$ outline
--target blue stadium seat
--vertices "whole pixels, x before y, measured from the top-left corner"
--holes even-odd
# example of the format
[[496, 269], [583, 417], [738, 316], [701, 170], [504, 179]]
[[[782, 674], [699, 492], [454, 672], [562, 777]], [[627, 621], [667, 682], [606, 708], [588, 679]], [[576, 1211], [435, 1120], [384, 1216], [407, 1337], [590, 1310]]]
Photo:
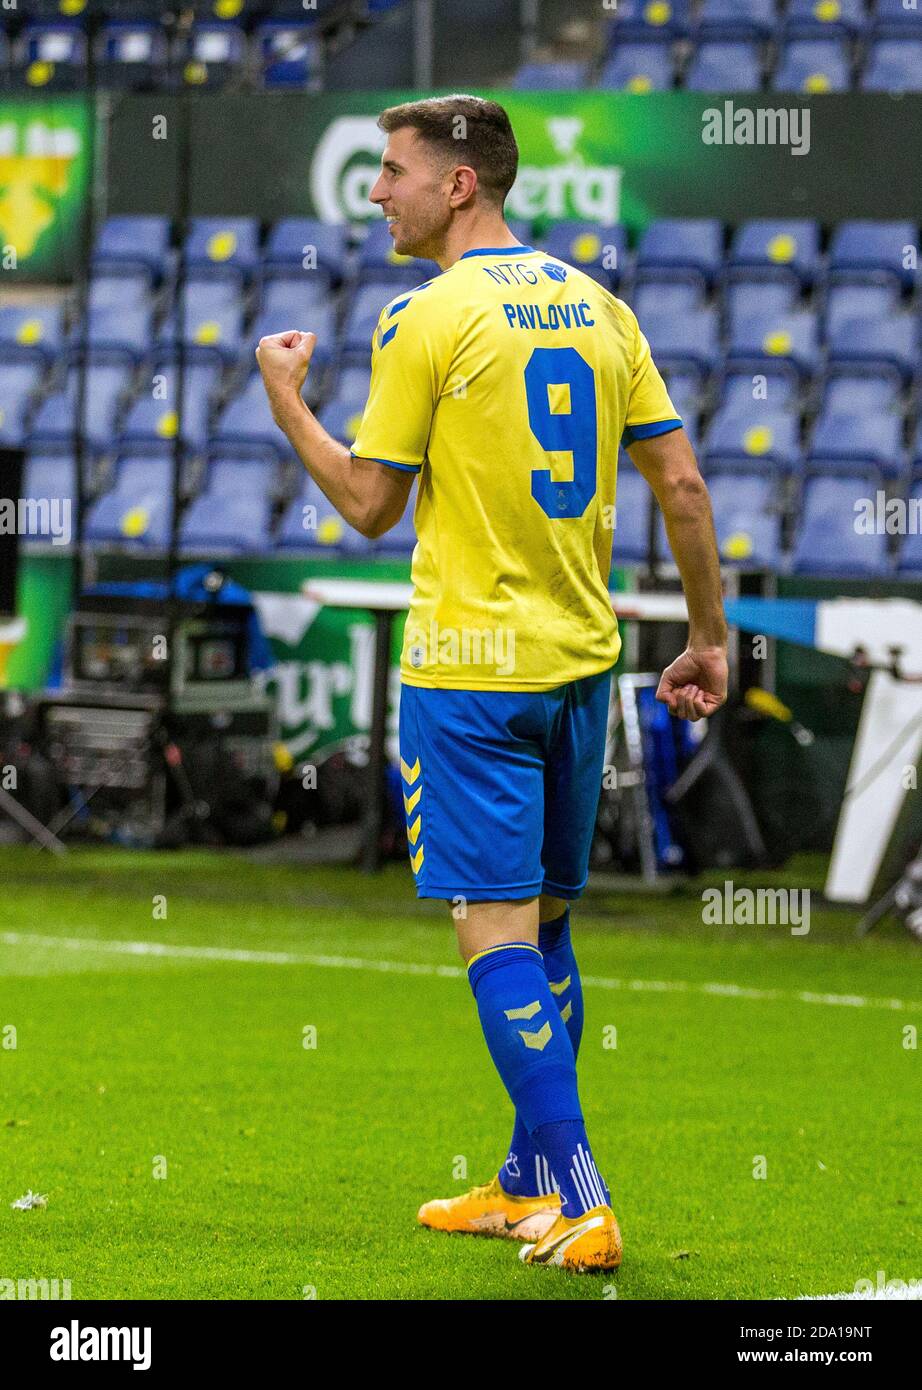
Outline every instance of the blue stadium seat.
[[263, 256], [264, 275], [268, 277], [278, 275], [290, 276], [297, 273], [307, 279], [325, 278], [330, 285], [338, 285], [347, 274], [348, 230], [345, 225], [329, 224], [314, 218], [282, 218], [273, 225], [266, 240]]
[[822, 388], [820, 407], [822, 412], [830, 414], [867, 413], [870, 417], [899, 412], [900, 381], [891, 374], [876, 375], [872, 373], [862, 374], [832, 369], [825, 377]]
[[173, 460], [167, 453], [159, 457], [125, 457], [116, 462], [114, 486], [102, 495], [86, 510], [85, 539], [100, 544], [115, 544], [143, 551], [166, 549], [168, 545], [172, 512], [172, 490]]
[[39, 361], [0, 363], [0, 445], [20, 447], [26, 436], [26, 421], [42, 382], [43, 368]]
[[853, 220], [839, 223], [832, 236], [829, 252], [829, 275], [831, 280], [869, 283], [889, 281], [910, 289], [916, 280], [916, 269], [906, 266], [907, 248], [913, 248], [917, 263], [919, 252], [919, 229], [915, 223], [908, 221], [881, 221]]
[[652, 42], [640, 40], [620, 42], [605, 62], [599, 75], [598, 86], [603, 89], [618, 90], [639, 93], [655, 90], [669, 90], [674, 86], [675, 73], [671, 45], [662, 41]]
[[[94, 451], [101, 452], [111, 449], [116, 433], [116, 420], [132, 374], [132, 366], [126, 362], [91, 361], [87, 363], [82, 434], [88, 446]], [[29, 447], [73, 446], [77, 432], [78, 385], [79, 373], [75, 363], [68, 368], [64, 385], [44, 399], [33, 417], [29, 433]]]
[[259, 25], [254, 33], [259, 58], [263, 85], [268, 89], [292, 88], [299, 89], [309, 88], [320, 79], [320, 54], [319, 41], [310, 23], [282, 20], [269, 20]]
[[[175, 438], [180, 429], [177, 407], [178, 369], [173, 363], [158, 361], [152, 365], [150, 376], [129, 408], [120, 431], [120, 449], [137, 453], [142, 448], [156, 446], [162, 448], [164, 442]], [[219, 365], [200, 362], [186, 363], [183, 375], [183, 394], [181, 431], [184, 445], [191, 450], [202, 451], [207, 439], [211, 403], [220, 379]]]
[[636, 266], [638, 274], [649, 280], [660, 278], [675, 281], [683, 278], [700, 281], [707, 285], [712, 282], [723, 263], [723, 233], [721, 224], [715, 219], [659, 219], [648, 224], [643, 233], [638, 248]]
[[801, 310], [788, 315], [742, 318], [730, 324], [727, 352], [727, 360], [739, 371], [743, 360], [755, 371], [767, 374], [791, 375], [796, 374], [803, 378], [814, 375], [819, 359], [819, 344], [816, 316], [812, 312]]
[[[237, 282], [233, 280], [190, 279], [185, 285], [182, 297], [182, 337], [189, 351], [198, 358], [217, 357], [226, 361], [235, 361], [243, 349], [243, 302]], [[160, 346], [176, 344], [179, 306], [175, 306], [161, 327], [158, 342]]]
[[26, 23], [13, 42], [11, 60], [11, 79], [17, 87], [45, 92], [59, 90], [76, 90], [85, 86], [88, 43], [85, 29], [79, 21], [74, 22]]
[[152, 338], [152, 313], [150, 308], [89, 308], [84, 321], [74, 324], [67, 345], [73, 350], [81, 349], [85, 346], [96, 355], [107, 354], [111, 357], [128, 358], [139, 363], [148, 351]]
[[[76, 463], [73, 455], [65, 453], [48, 453], [35, 451], [27, 454], [24, 467], [21, 494], [24, 498], [39, 499], [59, 499], [63, 503], [69, 503], [72, 527], [75, 523], [77, 502], [77, 486]], [[27, 513], [23, 539], [27, 544], [31, 541], [49, 543], [52, 537], [40, 530], [40, 515]]]
[[762, 87], [761, 68], [758, 46], [752, 42], [733, 42], [703, 41], [695, 50], [685, 78], [685, 87], [689, 90], [709, 92], [733, 91], [738, 92], [757, 92]]
[[771, 79], [771, 89], [780, 92], [802, 92], [811, 94], [848, 91], [851, 86], [851, 63], [847, 40], [843, 38], [810, 38], [793, 39], [784, 45]]
[[417, 537], [414, 524], [414, 513], [416, 501], [418, 480], [414, 478], [405, 509], [400, 519], [392, 529], [377, 539], [375, 546], [375, 553], [388, 556], [410, 556], [417, 542]]
[[782, 515], [778, 500], [778, 481], [769, 471], [724, 470], [718, 462], [708, 465], [706, 475], [721, 563], [737, 566], [746, 570], [777, 569], [781, 560], [781, 533]]
[[623, 295], [639, 319], [644, 321], [649, 317], [657, 317], [672, 314], [684, 314], [704, 307], [704, 290], [700, 284], [682, 281], [674, 284], [657, 280], [649, 281], [638, 277], [629, 295]]
[[911, 38], [922, 38], [922, 12], [914, 5], [903, 0], [877, 0], [873, 12], [873, 32], [875, 37], [900, 39], [904, 37]]
[[764, 373], [764, 392], [760, 389], [760, 395], [754, 395], [754, 383], [752, 370], [735, 370], [731, 364], [725, 370], [719, 385], [719, 407], [728, 413], [748, 414], [755, 409], [767, 412], [796, 412], [799, 383], [795, 375], [775, 375]]
[[93, 273], [134, 275], [140, 269], [146, 271], [154, 282], [161, 279], [168, 265], [170, 233], [169, 218], [157, 215], [118, 215], [107, 217], [98, 232], [92, 258]]
[[0, 361], [40, 362], [47, 365], [53, 361], [60, 348], [62, 339], [63, 314], [60, 302], [51, 301], [15, 307], [11, 306], [0, 307]]
[[552, 224], [540, 241], [541, 248], [550, 255], [589, 274], [606, 288], [615, 289], [622, 277], [627, 256], [627, 230], [620, 224], [606, 226], [600, 223], [583, 221]]
[[814, 219], [773, 219], [752, 219], [741, 224], [734, 235], [728, 258], [728, 270], [731, 278], [741, 277], [768, 280], [792, 280], [802, 286], [808, 287], [815, 277], [819, 256], [819, 225]]
[[358, 279], [360, 285], [366, 285], [372, 281], [394, 282], [394, 293], [401, 287], [413, 288], [441, 273], [439, 267], [433, 262], [399, 254], [395, 251], [393, 238], [384, 219], [375, 218], [367, 225], [367, 233], [358, 251]]
[[188, 554], [216, 553], [239, 554], [268, 551], [273, 547], [270, 537], [271, 503], [263, 496], [232, 495], [215, 498], [211, 493], [205, 493], [190, 502], [180, 522], [179, 546], [182, 552]]
[[776, 23], [776, 14], [774, 0], [702, 0], [698, 14], [696, 34], [699, 40], [712, 39], [735, 40], [764, 40], [772, 36]]
[[783, 31], [786, 38], [821, 37], [832, 35], [850, 37], [858, 34], [865, 28], [866, 18], [863, 0], [789, 0], [785, 14]]
[[884, 284], [860, 285], [830, 283], [827, 291], [824, 309], [825, 328], [827, 336], [836, 332], [842, 323], [850, 319], [866, 320], [887, 317], [899, 311], [899, 294], [897, 285], [893, 282]]
[[865, 67], [859, 83], [861, 90], [897, 93], [922, 91], [922, 38], [890, 38], [875, 40], [868, 49]]
[[912, 378], [918, 359], [917, 333], [915, 318], [908, 311], [887, 318], [877, 319], [848, 319], [841, 322], [827, 336], [827, 355], [830, 364], [847, 364], [851, 370], [896, 375], [905, 382]]
[[169, 66], [169, 45], [162, 24], [135, 19], [108, 22], [102, 26], [95, 42], [96, 79], [102, 86], [130, 90], [156, 86]]
[[654, 358], [660, 366], [690, 368], [705, 374], [714, 366], [719, 356], [719, 344], [716, 310], [704, 308], [679, 316], [670, 315], [648, 318], [640, 325], [651, 346]]
[[808, 457], [808, 468], [835, 471], [842, 463], [859, 464], [876, 467], [886, 477], [900, 476], [905, 470], [906, 458], [902, 437], [902, 418], [896, 415], [824, 414], [816, 419]]
[[238, 282], [250, 280], [260, 262], [258, 221], [253, 217], [195, 217], [191, 219], [183, 251], [183, 262], [188, 278], [232, 278]]
[[277, 459], [290, 457], [291, 450], [284, 435], [275, 423], [260, 375], [257, 371], [249, 379], [242, 392], [229, 401], [221, 412], [210, 437], [211, 448], [219, 449], [224, 455], [232, 454]]
[[697, 371], [666, 369], [663, 373], [669, 395], [679, 416], [688, 427], [688, 420], [697, 415], [700, 405], [701, 376]]
[[511, 89], [521, 91], [534, 91], [583, 90], [587, 85], [589, 68], [587, 63], [579, 61], [560, 61], [556, 62], [533, 62], [522, 65], [514, 75]]
[[354, 402], [333, 400], [328, 402], [318, 413], [318, 419], [325, 429], [335, 438], [350, 447], [356, 438], [363, 415], [364, 401], [358, 405]]
[[132, 273], [126, 274], [97, 273], [92, 275], [88, 288], [88, 303], [91, 308], [108, 310], [122, 308], [151, 308], [151, 285], [148, 273], [144, 270], [138, 269]]
[[916, 477], [912, 482], [906, 495], [907, 509], [907, 533], [901, 542], [897, 561], [898, 573], [917, 577], [922, 571], [922, 528], [917, 521], [922, 514], [922, 477]]
[[686, 36], [690, 29], [690, 0], [622, 0], [617, 9], [617, 15], [609, 22], [607, 39], [609, 51], [626, 39], [640, 39], [648, 42], [667, 41]]
[[247, 39], [244, 29], [237, 24], [225, 22], [198, 22], [193, 24], [180, 42], [179, 58], [183, 83], [187, 86], [219, 88], [232, 81], [239, 81], [243, 76], [247, 59]]
[[646, 563], [649, 546], [650, 514], [653, 498], [650, 488], [625, 451], [621, 450], [619, 455], [615, 501], [615, 521], [613, 541], [613, 565]]
[[874, 497], [883, 480], [877, 474], [860, 471], [852, 473], [832, 474], [809, 474], [804, 478], [798, 509], [800, 524], [791, 559], [792, 570], [797, 573], [843, 577], [881, 576], [890, 570], [886, 535], [860, 533], [855, 526], [857, 500]]
[[770, 409], [753, 402], [745, 413], [734, 408], [717, 410], [711, 419], [702, 454], [709, 461], [719, 458], [726, 461], [734, 460], [754, 472], [762, 463], [790, 470], [797, 468], [801, 455], [798, 418], [793, 414]]
[[367, 556], [373, 553], [375, 543], [354, 530], [335, 510], [309, 475], [305, 473], [299, 494], [293, 499], [284, 512], [276, 538], [276, 544], [284, 549], [353, 556]]
[[747, 281], [730, 282], [724, 288], [724, 299], [728, 325], [748, 317], [774, 318], [795, 312], [799, 296], [796, 282], [790, 281]]
[[337, 374], [333, 389], [327, 400], [327, 405], [340, 404], [353, 410], [363, 410], [370, 391], [370, 368], [367, 363], [360, 365], [344, 365]]

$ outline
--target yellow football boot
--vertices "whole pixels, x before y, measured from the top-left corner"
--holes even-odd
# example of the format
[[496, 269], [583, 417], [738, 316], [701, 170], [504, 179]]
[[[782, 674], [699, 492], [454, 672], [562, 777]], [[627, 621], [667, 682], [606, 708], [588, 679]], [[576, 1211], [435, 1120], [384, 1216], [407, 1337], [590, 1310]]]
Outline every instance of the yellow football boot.
[[553, 1225], [560, 1211], [560, 1201], [557, 1195], [519, 1197], [505, 1193], [497, 1176], [490, 1182], [450, 1199], [434, 1199], [421, 1206], [418, 1213], [418, 1222], [431, 1229], [454, 1233], [478, 1234], [511, 1239], [538, 1242]]
[[518, 1254], [525, 1264], [555, 1266], [575, 1272], [608, 1271], [616, 1269], [621, 1264], [622, 1250], [621, 1233], [613, 1211], [609, 1206], [595, 1206], [580, 1217], [570, 1218], [559, 1215], [546, 1234], [535, 1243], [524, 1246]]

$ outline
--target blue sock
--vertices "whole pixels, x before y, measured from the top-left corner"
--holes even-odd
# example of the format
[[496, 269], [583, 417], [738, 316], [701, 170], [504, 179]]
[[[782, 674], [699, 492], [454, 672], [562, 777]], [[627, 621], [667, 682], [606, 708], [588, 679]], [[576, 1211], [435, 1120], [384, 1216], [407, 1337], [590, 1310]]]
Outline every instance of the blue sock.
[[[539, 927], [539, 948], [542, 954], [545, 971], [573, 1049], [574, 1057], [578, 1056], [584, 1017], [582, 987], [571, 940], [568, 906], [562, 916]], [[546, 1161], [534, 1145], [520, 1116], [516, 1114], [514, 1129], [506, 1159], [499, 1172], [500, 1185], [511, 1195], [529, 1196], [546, 1195], [557, 1189]]]
[[541, 953], [528, 943], [511, 943], [482, 952], [469, 962], [468, 973], [489, 1051], [519, 1116], [537, 1151], [557, 1178], [564, 1215], [575, 1216], [607, 1199], [605, 1186], [597, 1176], [579, 1106], [574, 1051], [547, 978]]

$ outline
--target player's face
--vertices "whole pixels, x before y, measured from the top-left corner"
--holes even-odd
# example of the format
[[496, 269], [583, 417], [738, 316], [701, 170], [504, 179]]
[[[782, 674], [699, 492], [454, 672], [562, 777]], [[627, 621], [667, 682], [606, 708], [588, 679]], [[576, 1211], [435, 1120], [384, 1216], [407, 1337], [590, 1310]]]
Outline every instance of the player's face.
[[444, 166], [412, 128], [406, 127], [392, 133], [382, 156], [381, 172], [369, 196], [371, 201], [380, 207], [388, 219], [395, 250], [400, 254], [436, 258], [450, 222], [449, 185]]

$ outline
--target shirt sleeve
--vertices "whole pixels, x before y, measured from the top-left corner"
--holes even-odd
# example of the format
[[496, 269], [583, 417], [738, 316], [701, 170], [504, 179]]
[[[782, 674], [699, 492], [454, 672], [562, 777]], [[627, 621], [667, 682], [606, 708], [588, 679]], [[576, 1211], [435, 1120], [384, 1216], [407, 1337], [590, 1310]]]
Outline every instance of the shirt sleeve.
[[371, 459], [398, 469], [418, 473], [425, 458], [433, 417], [446, 375], [444, 313], [440, 324], [436, 306], [426, 299], [427, 287], [422, 287], [391, 302], [382, 312], [372, 339], [371, 385], [362, 420], [351, 450], [354, 456]]
[[665, 433], [682, 427], [682, 421], [670, 398], [665, 384], [653, 360], [649, 344], [634, 317], [636, 332], [633, 374], [625, 428], [622, 437], [622, 444], [626, 447], [638, 440]]

